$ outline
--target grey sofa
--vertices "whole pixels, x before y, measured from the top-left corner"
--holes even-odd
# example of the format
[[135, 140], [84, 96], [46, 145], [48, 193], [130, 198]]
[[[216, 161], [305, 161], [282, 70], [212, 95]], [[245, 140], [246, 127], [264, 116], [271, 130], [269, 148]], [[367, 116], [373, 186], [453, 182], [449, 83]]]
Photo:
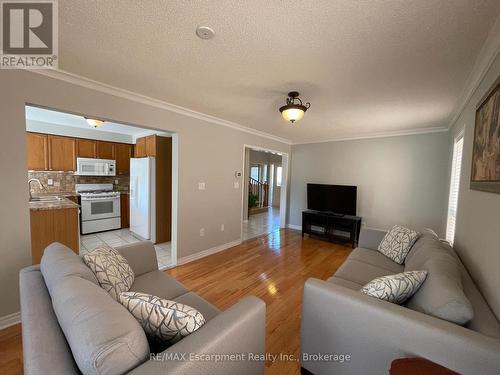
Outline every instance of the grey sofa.
[[[500, 374], [500, 324], [452, 248], [430, 234], [424, 234], [418, 239], [409, 255], [420, 262], [443, 251], [453, 255], [459, 261], [460, 275], [464, 292], [471, 304], [474, 312], [474, 318], [463, 326], [401, 306], [387, 302], [362, 294], [359, 290], [363, 285], [376, 277], [403, 272], [406, 265], [397, 264], [376, 250], [386, 232], [366, 229], [361, 231], [359, 245], [331, 278], [325, 281], [311, 278], [307, 280], [304, 290], [301, 333], [301, 367], [314, 375], [331, 374], [387, 374], [392, 361], [398, 358], [421, 357], [463, 374]], [[326, 354], [349, 355], [348, 361], [345, 357], [318, 357], [311, 354]]]
[[118, 248], [119, 252], [127, 259], [135, 274], [135, 280], [130, 291], [139, 291], [187, 304], [199, 310], [207, 321], [200, 329], [168, 348], [156, 358], [151, 358], [147, 340], [142, 329], [127, 310], [117, 302], [99, 286], [94, 276], [79, 257], [63, 245], [56, 243], [46, 249], [40, 265], [24, 268], [20, 273], [20, 287], [24, 372], [28, 375], [41, 374], [61, 375], [85, 373], [98, 374], [130, 373], [135, 374], [262, 374], [264, 370], [264, 361], [244, 360], [244, 356], [231, 361], [226, 358], [205, 356], [212, 354], [249, 353], [264, 354], [265, 328], [265, 303], [256, 297], [247, 297], [223, 312], [163, 272], [159, 271], [154, 246], [149, 242], [142, 242]]

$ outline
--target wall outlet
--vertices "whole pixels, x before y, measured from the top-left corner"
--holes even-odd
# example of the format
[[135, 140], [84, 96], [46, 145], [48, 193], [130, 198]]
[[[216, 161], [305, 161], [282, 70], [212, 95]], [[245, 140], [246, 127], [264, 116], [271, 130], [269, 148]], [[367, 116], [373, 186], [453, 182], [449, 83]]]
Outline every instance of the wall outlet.
[[205, 235], [205, 228], [201, 228], [200, 231], [200, 237], [204, 237]]
[[119, 184], [119, 180], [117, 179], [114, 180], [115, 185], [118, 185]]
[[47, 178], [47, 185], [49, 186], [53, 186], [54, 184], [54, 183], [53, 179], [49, 178], [48, 180]]
[[199, 182], [198, 185], [198, 189], [201, 190], [205, 190], [206, 185], [205, 184], [204, 182]]
[[225, 230], [225, 225], [223, 224], [220, 225], [220, 230], [223, 231]]
[[239, 182], [237, 181], [235, 181], [233, 185], [235, 189], [239, 189]]

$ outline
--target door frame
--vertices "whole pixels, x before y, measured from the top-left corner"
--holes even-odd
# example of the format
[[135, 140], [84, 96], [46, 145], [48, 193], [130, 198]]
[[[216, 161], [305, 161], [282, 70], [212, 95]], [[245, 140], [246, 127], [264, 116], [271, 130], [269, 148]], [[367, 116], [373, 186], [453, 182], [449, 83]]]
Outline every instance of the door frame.
[[[288, 177], [289, 175], [289, 153], [254, 145], [244, 144], [242, 153], [243, 157], [242, 168], [242, 184], [247, 184], [248, 177], [246, 174], [246, 166], [247, 162], [246, 157], [246, 151], [247, 149], [251, 150], [277, 153], [281, 155], [282, 177], [282, 183], [280, 189], [280, 228], [286, 228], [287, 198], [289, 183]], [[240, 221], [240, 241], [243, 237], [244, 207], [245, 193], [245, 185], [242, 186], [241, 200]]]

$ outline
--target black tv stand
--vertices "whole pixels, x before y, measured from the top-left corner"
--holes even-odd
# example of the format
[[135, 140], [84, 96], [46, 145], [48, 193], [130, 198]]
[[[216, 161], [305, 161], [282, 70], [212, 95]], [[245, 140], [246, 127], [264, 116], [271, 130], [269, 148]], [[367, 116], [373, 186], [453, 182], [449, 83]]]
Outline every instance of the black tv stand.
[[[328, 215], [334, 216], [337, 217], [343, 217], [346, 215], [344, 214], [337, 213], [330, 211], [325, 211], [327, 212], [322, 212], [324, 213]], [[310, 211], [313, 212], [320, 212], [322, 211]]]
[[360, 231], [362, 218], [357, 216], [347, 215], [329, 212], [307, 210], [302, 212], [302, 236], [306, 234], [324, 239], [333, 241], [350, 242], [353, 248], [357, 245]]

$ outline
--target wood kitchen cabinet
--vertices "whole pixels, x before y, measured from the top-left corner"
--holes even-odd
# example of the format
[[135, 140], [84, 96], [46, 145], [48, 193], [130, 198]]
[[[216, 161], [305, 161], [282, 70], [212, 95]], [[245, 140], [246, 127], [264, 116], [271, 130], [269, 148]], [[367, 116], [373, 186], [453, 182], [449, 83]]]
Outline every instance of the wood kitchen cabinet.
[[146, 155], [144, 156], [151, 157], [155, 157], [157, 153], [156, 151], [157, 137], [156, 135], [146, 136], [146, 147], [145, 145], [146, 151]]
[[100, 159], [109, 159], [114, 160], [115, 158], [115, 143], [103, 141], [97, 141], [97, 157]]
[[32, 264], [39, 264], [44, 251], [47, 246], [54, 242], [59, 242], [69, 247], [77, 254], [79, 253], [79, 215], [77, 206], [72, 208], [49, 209], [43, 210], [30, 210], [31, 237], [32, 257]]
[[157, 138], [160, 138], [156, 135], [151, 135], [150, 136], [142, 137], [136, 140], [135, 150], [134, 157], [155, 157], [157, 154]]
[[27, 154], [27, 164], [28, 170], [48, 170], [48, 154], [47, 150], [48, 146], [48, 136], [45, 134], [33, 133], [27, 132], [27, 146], [26, 150]]
[[48, 135], [48, 162], [49, 170], [58, 171], [76, 171], [76, 141], [74, 138], [61, 136]]
[[146, 151], [146, 138], [147, 137], [137, 138], [134, 150], [134, 155], [136, 158], [143, 157], [147, 156]]
[[76, 140], [77, 150], [77, 157], [90, 158], [96, 158], [97, 156], [97, 142], [96, 140], [86, 139], [77, 138]]
[[120, 144], [115, 144], [116, 168], [116, 173], [119, 175], [130, 175], [130, 158], [133, 157], [133, 145], [127, 144]]
[[121, 228], [129, 228], [129, 206], [129, 201], [130, 197], [129, 193], [121, 193], [120, 198], [121, 223]]

